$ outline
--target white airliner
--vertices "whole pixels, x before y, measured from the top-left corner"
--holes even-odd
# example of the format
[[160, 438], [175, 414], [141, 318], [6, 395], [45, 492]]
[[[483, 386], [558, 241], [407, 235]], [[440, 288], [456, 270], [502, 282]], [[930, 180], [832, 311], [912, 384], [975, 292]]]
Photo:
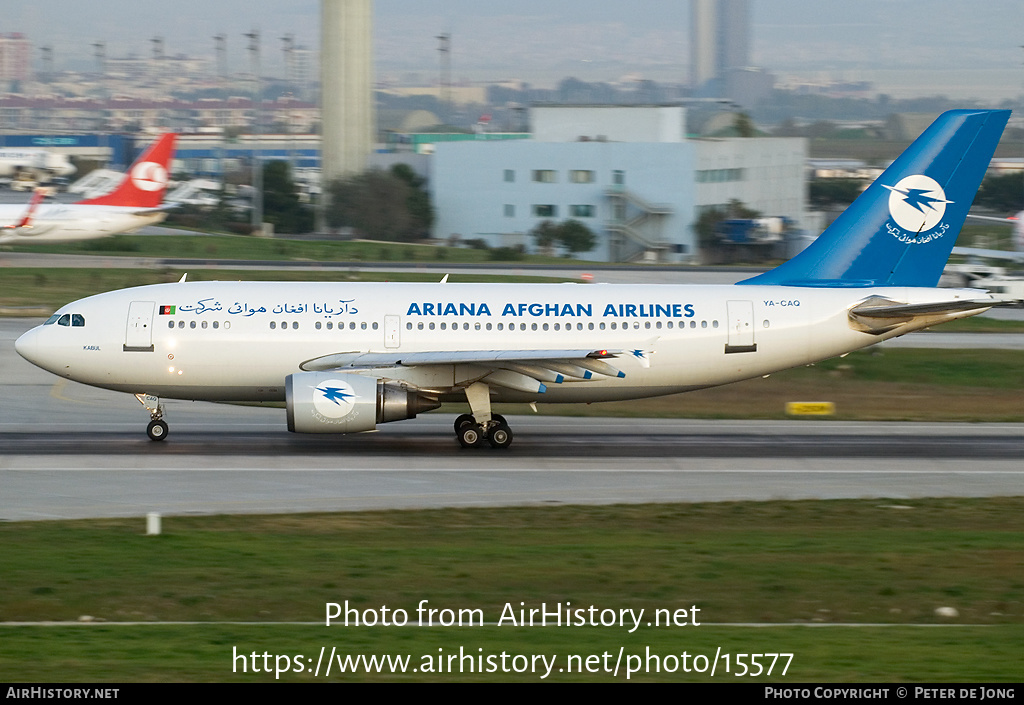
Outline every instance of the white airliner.
[[70, 163], [66, 155], [39, 149], [26, 148], [26, 149], [6, 148], [0, 150], [0, 176], [9, 177], [27, 174], [37, 179], [48, 179], [54, 176], [67, 176], [76, 172], [76, 167]]
[[1013, 225], [1013, 236], [1012, 240], [1013, 250], [998, 250], [963, 247], [954, 247], [952, 253], [971, 257], [989, 259], [998, 259], [1019, 262], [1024, 262], [1024, 210], [1009, 218], [1004, 218], [967, 214], [970, 218], [1003, 223], [1009, 223]]
[[117, 188], [107, 195], [70, 204], [42, 203], [42, 191], [37, 191], [27, 206], [11, 204], [0, 205], [0, 244], [19, 242], [61, 242], [97, 238], [136, 230], [141, 227], [161, 222], [167, 215], [161, 207], [168, 183], [168, 169], [174, 149], [175, 134], [165, 134], [150, 146], [134, 163]]
[[444, 402], [466, 400], [471, 412], [456, 419], [456, 436], [463, 446], [507, 447], [513, 439], [507, 422], [491, 408], [499, 402], [588, 402], [652, 397], [719, 385], [837, 356], [920, 328], [986, 311], [1001, 302], [983, 291], [934, 288], [1008, 117], [1009, 111], [956, 111], [944, 114], [807, 250], [774, 270], [732, 286], [540, 284], [468, 284], [189, 282], [131, 288], [90, 297], [68, 304], [17, 340], [16, 350], [32, 363], [68, 379], [136, 395], [150, 413], [149, 437], [160, 441], [168, 433], [160, 398], [285, 405], [289, 431], [313, 433], [367, 432], [383, 422], [409, 419]]

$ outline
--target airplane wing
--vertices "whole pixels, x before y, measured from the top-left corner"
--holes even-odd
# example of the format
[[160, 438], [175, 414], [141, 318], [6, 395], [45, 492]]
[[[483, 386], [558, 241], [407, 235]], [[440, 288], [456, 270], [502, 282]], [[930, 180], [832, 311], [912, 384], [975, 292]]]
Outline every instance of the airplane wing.
[[961, 255], [995, 259], [1004, 259], [1012, 261], [1024, 261], [1024, 210], [1011, 217], [997, 217], [968, 214], [968, 217], [981, 220], [1014, 224], [1014, 233], [1013, 237], [1014, 251], [994, 250], [971, 248], [953, 247], [952, 253]]
[[1020, 215], [1009, 217], [986, 216], [969, 213], [968, 212], [967, 217], [972, 219], [989, 221], [994, 222], [1014, 222], [1019, 221]]
[[1002, 259], [1012, 261], [1019, 261], [1024, 262], [1024, 252], [1018, 251], [997, 250], [961, 247], [953, 247], [952, 254], [960, 255], [970, 257], [978, 257], [992, 259]]
[[559, 349], [525, 350], [432, 351], [426, 352], [342, 352], [305, 361], [299, 367], [305, 371], [338, 371], [370, 368], [431, 366], [460, 364], [473, 365], [490, 370], [485, 376], [488, 382], [516, 390], [543, 393], [546, 389], [544, 382], [562, 383], [567, 377], [577, 381], [593, 379], [595, 375], [621, 378], [626, 374], [606, 361], [626, 352], [621, 350]]

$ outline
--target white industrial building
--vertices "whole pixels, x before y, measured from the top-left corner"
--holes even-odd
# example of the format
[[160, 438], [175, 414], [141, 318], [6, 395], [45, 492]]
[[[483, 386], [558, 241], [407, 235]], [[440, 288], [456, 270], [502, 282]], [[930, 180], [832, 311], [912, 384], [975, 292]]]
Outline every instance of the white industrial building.
[[533, 140], [438, 143], [433, 159], [431, 181], [436, 217], [434, 237], [484, 238], [491, 246], [534, 246], [528, 233], [542, 220], [580, 220], [598, 235], [598, 246], [582, 256], [598, 260], [695, 261], [699, 255], [694, 223], [704, 209], [724, 206], [734, 199], [766, 216], [783, 216], [800, 223], [805, 205], [804, 169], [807, 143], [801, 138], [752, 138], [686, 139], [684, 108], [679, 106], [551, 106], [532, 109]]

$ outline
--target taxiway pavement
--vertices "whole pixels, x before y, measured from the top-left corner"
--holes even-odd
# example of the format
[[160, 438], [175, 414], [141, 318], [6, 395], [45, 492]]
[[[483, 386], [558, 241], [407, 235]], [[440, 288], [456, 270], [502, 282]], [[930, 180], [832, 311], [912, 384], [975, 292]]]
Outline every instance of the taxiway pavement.
[[533, 417], [510, 418], [517, 441], [505, 452], [460, 449], [454, 439], [451, 415], [429, 413], [415, 420], [384, 425], [377, 433], [333, 437], [293, 435], [285, 430], [284, 411], [176, 401], [166, 402], [172, 432], [165, 443], [150, 443], [144, 432], [147, 415], [133, 397], [60, 380], [20, 359], [12, 348], [15, 337], [39, 321], [0, 318], [0, 521], [187, 514], [300, 512], [400, 508], [542, 504], [671, 502], [872, 497], [898, 499], [928, 496], [1024, 495], [1024, 424], [922, 424], [813, 421], [724, 421]]

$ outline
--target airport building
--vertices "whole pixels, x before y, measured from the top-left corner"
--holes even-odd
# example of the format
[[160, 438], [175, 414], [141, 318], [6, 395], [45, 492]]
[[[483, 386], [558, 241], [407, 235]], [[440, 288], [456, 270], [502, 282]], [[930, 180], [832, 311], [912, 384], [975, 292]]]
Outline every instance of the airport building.
[[22, 135], [0, 134], [0, 149], [40, 149], [74, 158], [97, 161], [113, 168], [124, 169], [134, 157], [136, 152], [148, 143], [148, 138], [140, 145], [134, 144], [132, 139], [123, 135], [71, 134], [36, 134]]
[[484, 239], [491, 247], [535, 247], [529, 232], [543, 221], [580, 220], [599, 236], [597, 247], [581, 256], [600, 261], [696, 261], [700, 253], [693, 225], [702, 212], [737, 200], [766, 216], [782, 216], [799, 223], [805, 208], [804, 170], [807, 146], [803, 138], [746, 138], [688, 139], [685, 133], [685, 109], [680, 106], [544, 106], [532, 110], [533, 140], [448, 142], [436, 144], [430, 179], [436, 215], [435, 238]]

